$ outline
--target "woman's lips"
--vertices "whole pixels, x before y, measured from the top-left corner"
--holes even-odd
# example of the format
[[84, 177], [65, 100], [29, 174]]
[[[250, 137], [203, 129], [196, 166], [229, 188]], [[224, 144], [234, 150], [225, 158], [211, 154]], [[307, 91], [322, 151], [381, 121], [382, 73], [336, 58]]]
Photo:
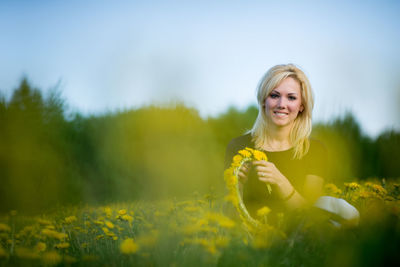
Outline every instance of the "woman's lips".
[[284, 116], [288, 115], [288, 113], [279, 111], [274, 111], [274, 114], [278, 116]]

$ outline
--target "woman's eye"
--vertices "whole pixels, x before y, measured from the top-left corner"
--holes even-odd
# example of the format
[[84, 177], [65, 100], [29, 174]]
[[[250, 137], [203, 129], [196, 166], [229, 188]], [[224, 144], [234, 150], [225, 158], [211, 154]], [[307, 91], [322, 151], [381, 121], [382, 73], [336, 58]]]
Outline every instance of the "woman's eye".
[[296, 100], [297, 98], [293, 96], [289, 96], [289, 100]]
[[270, 97], [274, 99], [279, 97], [279, 95], [275, 94], [270, 94]]

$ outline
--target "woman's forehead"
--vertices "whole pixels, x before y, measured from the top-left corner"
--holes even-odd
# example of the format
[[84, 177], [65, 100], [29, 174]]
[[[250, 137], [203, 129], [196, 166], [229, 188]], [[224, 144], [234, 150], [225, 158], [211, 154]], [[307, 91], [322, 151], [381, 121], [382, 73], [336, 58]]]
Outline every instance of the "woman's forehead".
[[300, 83], [295, 79], [292, 78], [292, 77], [288, 77], [284, 79], [281, 82], [270, 91], [273, 92], [273, 91], [282, 94], [299, 94], [301, 91]]

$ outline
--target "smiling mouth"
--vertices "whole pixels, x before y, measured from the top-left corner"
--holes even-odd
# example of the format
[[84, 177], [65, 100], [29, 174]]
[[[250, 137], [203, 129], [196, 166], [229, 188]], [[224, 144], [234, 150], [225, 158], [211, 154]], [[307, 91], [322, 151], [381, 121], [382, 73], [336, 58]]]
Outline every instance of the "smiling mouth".
[[284, 116], [288, 115], [288, 113], [275, 111], [274, 110], [274, 114], [278, 116]]

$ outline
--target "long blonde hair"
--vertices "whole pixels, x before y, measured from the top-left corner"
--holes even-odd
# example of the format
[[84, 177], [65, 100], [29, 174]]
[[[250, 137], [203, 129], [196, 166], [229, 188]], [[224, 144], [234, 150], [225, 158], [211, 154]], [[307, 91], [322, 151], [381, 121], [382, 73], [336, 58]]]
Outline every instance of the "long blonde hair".
[[301, 100], [304, 108], [302, 112], [299, 112], [290, 131], [289, 139], [294, 148], [293, 158], [300, 159], [308, 152], [310, 144], [308, 139], [311, 133], [312, 127], [312, 111], [314, 104], [314, 100], [311, 85], [305, 73], [298, 67], [293, 64], [288, 64], [284, 65], [277, 65], [268, 70], [259, 83], [257, 91], [257, 97], [259, 108], [259, 112], [256, 120], [250, 132], [256, 148], [262, 148], [267, 142], [268, 121], [265, 113], [264, 104], [266, 99], [272, 90], [278, 86], [284, 79], [290, 77], [299, 82], [301, 90]]

